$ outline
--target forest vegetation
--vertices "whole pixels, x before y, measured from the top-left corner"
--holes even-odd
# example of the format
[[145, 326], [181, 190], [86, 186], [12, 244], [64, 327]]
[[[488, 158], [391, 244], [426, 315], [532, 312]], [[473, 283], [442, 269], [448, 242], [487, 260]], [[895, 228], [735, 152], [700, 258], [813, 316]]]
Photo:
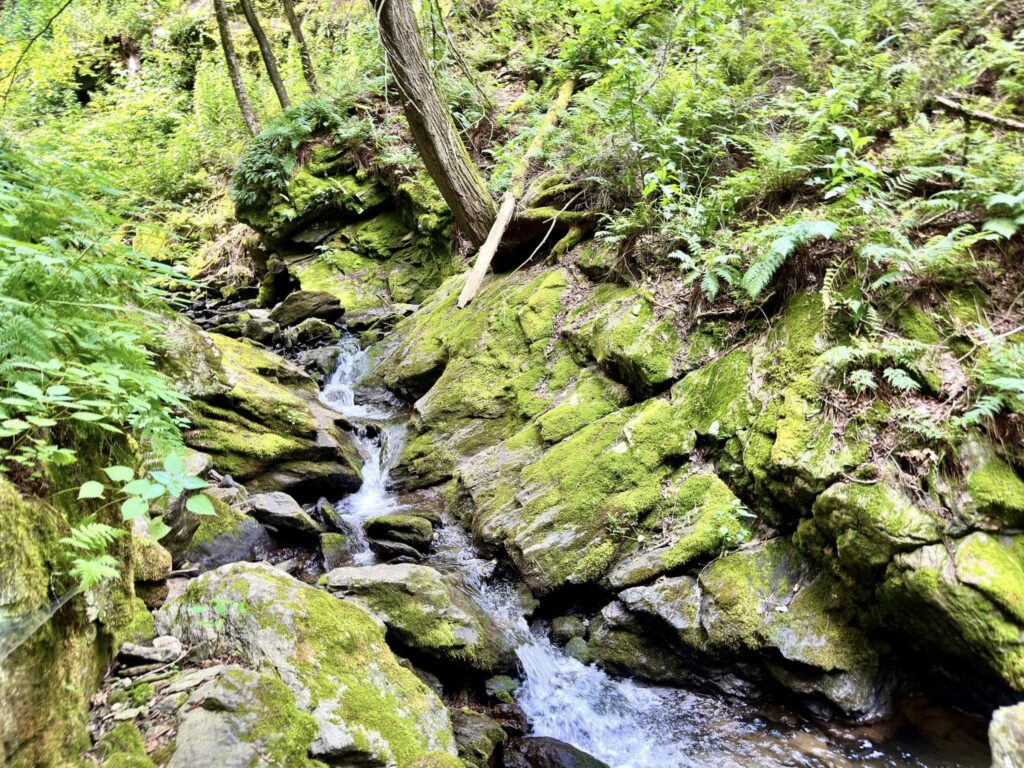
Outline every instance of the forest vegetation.
[[[626, 760], [601, 740], [571, 742], [539, 713], [526, 642], [474, 590], [502, 582], [563, 662], [675, 689], [709, 691], [729, 702], [782, 702], [810, 729], [892, 724], [891, 732], [926, 731], [908, 700], [928, 699], [974, 740], [897, 764], [1024, 766], [1024, 72], [1024, 2], [1013, 0], [10, 0], [0, 3], [0, 693], [0, 762], [11, 765], [200, 766], [203, 744], [230, 730], [237, 765], [507, 766], [660, 764]], [[452, 530], [471, 541], [493, 574], [451, 574]], [[833, 733], [821, 737], [845, 762], [855, 750]], [[201, 688], [174, 685], [212, 668]]]

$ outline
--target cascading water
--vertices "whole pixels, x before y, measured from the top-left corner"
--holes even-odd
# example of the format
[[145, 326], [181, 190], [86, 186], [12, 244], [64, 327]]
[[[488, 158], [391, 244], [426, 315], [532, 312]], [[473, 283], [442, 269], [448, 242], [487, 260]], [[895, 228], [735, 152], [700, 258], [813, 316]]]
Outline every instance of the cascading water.
[[[920, 741], [910, 745], [894, 744], [884, 751], [867, 739], [836, 741], [829, 734], [788, 715], [770, 723], [755, 709], [716, 697], [685, 690], [644, 685], [611, 676], [566, 654], [545, 636], [531, 633], [515, 586], [494, 577], [495, 563], [480, 558], [461, 525], [447, 518], [435, 537], [431, 566], [461, 574], [464, 588], [505, 633], [516, 648], [524, 679], [516, 697], [536, 736], [549, 736], [582, 749], [616, 768], [755, 768], [872, 766], [878, 768], [975, 765]], [[383, 393], [361, 391], [358, 385], [370, 370], [370, 361], [352, 336], [341, 340], [337, 367], [321, 392], [321, 401], [348, 421], [363, 461], [363, 486], [335, 507], [350, 529], [358, 565], [374, 562], [363, 532], [363, 521], [400, 510], [402, 506], [387, 484], [405, 441], [405, 413], [400, 402]]]

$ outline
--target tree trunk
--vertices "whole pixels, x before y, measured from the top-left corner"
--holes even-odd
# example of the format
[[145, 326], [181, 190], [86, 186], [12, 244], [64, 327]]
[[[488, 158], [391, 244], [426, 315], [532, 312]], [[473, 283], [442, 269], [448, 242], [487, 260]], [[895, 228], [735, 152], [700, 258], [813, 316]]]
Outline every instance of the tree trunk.
[[441, 99], [437, 85], [432, 76], [413, 9], [409, 0], [371, 0], [388, 64], [392, 69], [412, 136], [427, 169], [453, 213], [459, 227], [477, 247], [484, 242], [496, 215], [495, 205], [468, 153], [459, 135], [449, 109]]
[[299, 50], [301, 66], [304, 77], [310, 90], [314, 95], [318, 93], [318, 89], [311, 57], [299, 20], [295, 12], [293, 0], [282, 0], [285, 15]]
[[250, 134], [254, 136], [260, 132], [260, 127], [243, 83], [234, 47], [230, 35], [227, 12], [224, 0], [214, 0], [214, 9], [229, 76], [244, 122]]
[[272, 48], [254, 10], [251, 0], [241, 0], [241, 5], [243, 12], [257, 42], [266, 70], [271, 81], [282, 109], [287, 109], [290, 105], [290, 100], [280, 75]]

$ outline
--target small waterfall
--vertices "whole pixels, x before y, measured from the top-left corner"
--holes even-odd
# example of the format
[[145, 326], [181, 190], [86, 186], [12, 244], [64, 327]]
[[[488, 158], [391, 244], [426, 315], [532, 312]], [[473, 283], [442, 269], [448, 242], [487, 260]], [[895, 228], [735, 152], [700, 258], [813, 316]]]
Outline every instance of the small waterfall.
[[363, 530], [363, 523], [370, 518], [391, 513], [398, 509], [397, 499], [387, 489], [388, 478], [398, 459], [405, 441], [406, 427], [398, 407], [387, 409], [356, 401], [356, 388], [370, 370], [368, 356], [353, 336], [344, 336], [339, 342], [339, 355], [335, 369], [321, 391], [320, 398], [323, 403], [349, 421], [356, 446], [363, 460], [362, 484], [357, 492], [345, 498], [335, 506], [336, 513], [346, 523], [355, 551], [355, 563], [364, 565], [372, 563], [374, 558]]

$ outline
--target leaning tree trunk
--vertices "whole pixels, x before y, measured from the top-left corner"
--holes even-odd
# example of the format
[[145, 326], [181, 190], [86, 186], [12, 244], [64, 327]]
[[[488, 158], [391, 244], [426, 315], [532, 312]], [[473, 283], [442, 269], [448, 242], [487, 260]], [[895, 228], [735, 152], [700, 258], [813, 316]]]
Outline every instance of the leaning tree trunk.
[[228, 15], [224, 0], [214, 0], [214, 9], [229, 76], [245, 125], [251, 135], [257, 135], [261, 130], [251, 103], [245, 90], [240, 71], [228, 24]]
[[290, 100], [279, 72], [276, 59], [270, 44], [254, 10], [251, 0], [241, 0], [241, 5], [243, 12], [257, 42], [267, 72], [273, 86], [282, 109], [287, 109], [290, 105]]
[[431, 73], [414, 12], [409, 0], [371, 0], [375, 12], [387, 62], [392, 69], [412, 136], [427, 169], [453, 213], [458, 225], [477, 247], [485, 241], [496, 214], [495, 205], [461, 140], [450, 112], [440, 96], [438, 87]]
[[301, 66], [304, 77], [310, 90], [314, 95], [319, 93], [311, 57], [300, 23], [295, 11], [293, 0], [282, 0], [285, 15], [299, 50]]

